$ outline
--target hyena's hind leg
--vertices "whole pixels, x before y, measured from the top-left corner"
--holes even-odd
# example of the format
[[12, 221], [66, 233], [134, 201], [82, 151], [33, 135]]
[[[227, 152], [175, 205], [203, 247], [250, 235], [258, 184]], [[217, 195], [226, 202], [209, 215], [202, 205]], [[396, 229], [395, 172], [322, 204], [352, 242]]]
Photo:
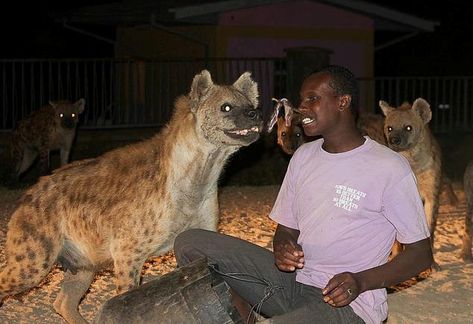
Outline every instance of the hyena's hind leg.
[[50, 173], [50, 154], [49, 150], [39, 151], [39, 159], [40, 173], [42, 176]]
[[69, 323], [77, 323], [84, 324], [88, 322], [79, 314], [78, 308], [80, 301], [89, 288], [94, 278], [95, 272], [91, 270], [82, 270], [82, 269], [73, 274], [69, 271], [66, 272], [60, 293], [58, 295], [54, 303], [54, 308], [58, 314], [59, 314]]
[[[26, 215], [17, 210], [17, 213], [13, 215], [9, 224], [9, 228], [5, 245], [6, 265], [4, 269], [0, 272], [0, 301], [6, 296], [15, 295], [26, 291], [38, 285], [49, 272], [56, 262], [57, 256], [60, 249], [60, 235], [50, 237], [50, 233], [59, 233], [56, 224], [39, 230], [32, 223], [27, 220], [23, 219]], [[27, 208], [26, 213], [31, 211]]]

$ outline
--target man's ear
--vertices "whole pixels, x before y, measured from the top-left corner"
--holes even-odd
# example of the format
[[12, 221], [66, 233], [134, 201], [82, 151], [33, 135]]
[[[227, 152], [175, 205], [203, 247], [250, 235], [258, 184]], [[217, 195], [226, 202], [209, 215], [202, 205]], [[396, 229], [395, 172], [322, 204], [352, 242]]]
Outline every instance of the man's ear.
[[340, 103], [339, 110], [342, 111], [349, 108], [351, 103], [351, 96], [349, 95], [342, 95], [340, 98]]

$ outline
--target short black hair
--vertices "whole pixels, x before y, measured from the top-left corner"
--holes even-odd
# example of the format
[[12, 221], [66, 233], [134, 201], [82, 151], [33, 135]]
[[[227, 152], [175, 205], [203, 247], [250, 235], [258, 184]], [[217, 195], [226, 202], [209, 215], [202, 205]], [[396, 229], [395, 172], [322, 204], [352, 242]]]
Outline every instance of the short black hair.
[[357, 117], [359, 110], [359, 95], [358, 82], [356, 78], [352, 72], [348, 69], [344, 67], [336, 65], [328, 65], [318, 70], [314, 71], [308, 75], [308, 77], [313, 75], [322, 73], [330, 75], [331, 79], [329, 84], [334, 90], [337, 95], [351, 95], [351, 102], [350, 107], [353, 114]]

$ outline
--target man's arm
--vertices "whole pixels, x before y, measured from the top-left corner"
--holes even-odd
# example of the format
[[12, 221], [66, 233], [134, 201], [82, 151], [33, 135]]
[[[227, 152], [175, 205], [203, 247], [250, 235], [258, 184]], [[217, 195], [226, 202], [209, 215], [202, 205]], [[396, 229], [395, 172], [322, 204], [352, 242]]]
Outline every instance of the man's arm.
[[325, 296], [324, 300], [330, 304], [338, 307], [347, 305], [361, 293], [370, 290], [388, 287], [402, 282], [415, 276], [432, 265], [433, 261], [430, 239], [427, 238], [410, 244], [405, 244], [404, 250], [389, 262], [380, 266], [356, 273], [345, 272], [336, 275], [331, 279], [323, 290]]
[[273, 238], [273, 251], [275, 258], [275, 262], [279, 270], [284, 271], [290, 272], [295, 271], [296, 268], [302, 268], [304, 264], [303, 252], [301, 246], [296, 243], [300, 233], [299, 230], [294, 229], [278, 224]]

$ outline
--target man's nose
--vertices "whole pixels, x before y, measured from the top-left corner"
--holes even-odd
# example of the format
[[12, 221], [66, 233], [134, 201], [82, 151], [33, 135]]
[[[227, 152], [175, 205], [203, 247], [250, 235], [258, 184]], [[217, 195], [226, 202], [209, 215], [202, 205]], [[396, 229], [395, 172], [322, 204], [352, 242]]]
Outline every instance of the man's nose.
[[302, 102], [298, 108], [297, 107], [297, 112], [301, 114], [302, 114], [306, 113], [309, 109], [304, 106]]

